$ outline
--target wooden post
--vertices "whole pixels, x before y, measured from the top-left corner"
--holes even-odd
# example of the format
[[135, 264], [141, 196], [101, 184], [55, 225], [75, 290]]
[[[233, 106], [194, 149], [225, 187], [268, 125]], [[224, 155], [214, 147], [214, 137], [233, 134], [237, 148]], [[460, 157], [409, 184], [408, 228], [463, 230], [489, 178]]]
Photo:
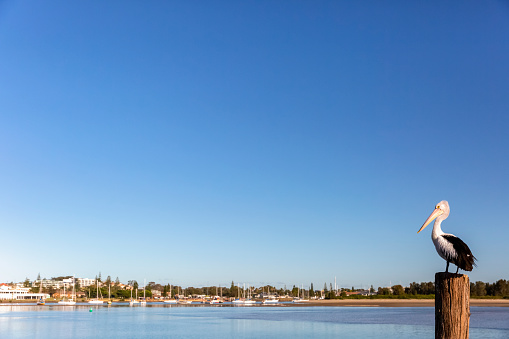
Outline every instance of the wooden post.
[[469, 336], [469, 325], [470, 311], [469, 307], [470, 287], [468, 275], [440, 272], [435, 274], [435, 338], [446, 339], [467, 339]]

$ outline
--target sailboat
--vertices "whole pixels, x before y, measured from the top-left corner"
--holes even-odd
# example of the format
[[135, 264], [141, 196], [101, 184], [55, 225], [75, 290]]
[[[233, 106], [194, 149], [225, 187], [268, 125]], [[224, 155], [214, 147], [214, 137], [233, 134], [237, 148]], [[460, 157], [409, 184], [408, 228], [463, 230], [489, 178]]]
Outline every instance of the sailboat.
[[209, 304], [222, 304], [223, 302], [222, 298], [220, 297], [219, 297], [218, 293], [218, 289], [216, 286], [216, 293], [212, 300], [210, 300]]
[[264, 303], [262, 304], [274, 304], [279, 303], [279, 300], [274, 296], [270, 296], [262, 302]]
[[111, 297], [111, 281], [108, 281], [108, 293], [109, 295], [107, 304], [110, 305], [112, 304]]
[[[131, 296], [131, 303], [134, 304], [139, 304], [138, 295], [138, 289], [136, 289], [136, 298], [134, 299], [133, 300]], [[132, 295], [132, 291], [131, 289], [131, 293]]]
[[[43, 297], [41, 295], [41, 297], [37, 303], [37, 305], [41, 306], [45, 305], [45, 301]], [[42, 280], [41, 278], [39, 293], [40, 295], [42, 292]]]
[[165, 300], [162, 302], [166, 303], [175, 304], [177, 303], [177, 300], [175, 299], [171, 299], [172, 289], [170, 284], [170, 298], [169, 300]]
[[74, 279], [74, 275], [73, 278], [73, 291], [72, 295], [71, 300], [68, 299], [66, 293], [66, 284], [64, 284], [64, 297], [58, 303], [59, 305], [70, 306], [76, 305], [75, 296], [75, 287], [74, 289], [75, 284]]
[[184, 296], [184, 298], [182, 299], [179, 298], [178, 303], [181, 304], [191, 304], [192, 302], [192, 301], [187, 299], [186, 294], [186, 289], [183, 290]]
[[132, 296], [132, 290], [133, 290], [131, 287], [131, 298], [129, 304], [131, 306], [133, 306], [134, 302]]
[[240, 294], [240, 288], [239, 284], [237, 284], [238, 296], [239, 297], [231, 302], [235, 305], [242, 304], [244, 303], [244, 300], [241, 299]]
[[146, 306], [145, 288], [146, 280], [144, 279], [143, 295], [143, 299], [140, 304], [142, 306]]
[[245, 301], [244, 299], [244, 304], [249, 305], [255, 304], [256, 302], [256, 301], [251, 299], [251, 288], [248, 284], [248, 297]]
[[[263, 304], [274, 304], [279, 303], [279, 301], [275, 296], [275, 295], [269, 295], [267, 299], [263, 300]], [[270, 290], [268, 286], [268, 293], [270, 294]]]
[[93, 299], [89, 301], [88, 302], [88, 303], [93, 304], [103, 304], [103, 301], [99, 299], [99, 292], [98, 283], [98, 279], [96, 279], [97, 295], [97, 299]]
[[[298, 296], [293, 299], [294, 304], [295, 303], [303, 302], [307, 302], [310, 300], [304, 299], [305, 294], [304, 296], [305, 289], [304, 291], [303, 285], [302, 288], [298, 287]], [[302, 291], [302, 298], [300, 295]]]

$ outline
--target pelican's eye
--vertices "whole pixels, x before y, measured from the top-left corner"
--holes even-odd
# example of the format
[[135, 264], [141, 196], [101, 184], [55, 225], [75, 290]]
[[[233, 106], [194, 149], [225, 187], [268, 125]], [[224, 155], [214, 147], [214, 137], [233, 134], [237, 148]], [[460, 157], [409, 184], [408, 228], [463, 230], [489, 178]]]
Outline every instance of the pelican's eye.
[[440, 209], [440, 205], [438, 205], [437, 204], [436, 209]]

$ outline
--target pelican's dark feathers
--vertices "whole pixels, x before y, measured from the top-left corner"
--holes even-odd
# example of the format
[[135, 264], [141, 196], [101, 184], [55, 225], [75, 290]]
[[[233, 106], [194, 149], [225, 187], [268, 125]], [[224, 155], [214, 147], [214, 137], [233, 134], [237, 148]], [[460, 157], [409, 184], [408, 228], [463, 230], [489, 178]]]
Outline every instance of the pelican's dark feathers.
[[454, 264], [461, 269], [467, 271], [472, 271], [474, 265], [476, 267], [475, 261], [476, 259], [471, 252], [467, 244], [466, 244], [459, 238], [453, 235], [449, 234], [443, 234], [442, 237], [446, 240], [451, 243], [456, 253], [456, 257], [452, 257], [448, 260]]

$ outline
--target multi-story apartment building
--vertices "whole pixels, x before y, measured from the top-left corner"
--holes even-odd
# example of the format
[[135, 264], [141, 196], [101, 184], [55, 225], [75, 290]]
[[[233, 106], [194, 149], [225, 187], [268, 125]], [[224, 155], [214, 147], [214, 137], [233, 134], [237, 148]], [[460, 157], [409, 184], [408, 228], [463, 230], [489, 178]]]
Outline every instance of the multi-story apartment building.
[[80, 287], [86, 287], [97, 284], [95, 279], [83, 278], [76, 278], [76, 280], [79, 284]]
[[[73, 282], [73, 278], [66, 278], [62, 280], [44, 279], [40, 280], [36, 280], [32, 283], [32, 287], [40, 287], [42, 282], [42, 288], [48, 288], [52, 287], [55, 289], [61, 289], [65, 286], [67, 288], [72, 287]], [[75, 278], [74, 281], [79, 284], [80, 287], [87, 287], [91, 285], [96, 285], [96, 279], [82, 278]]]

